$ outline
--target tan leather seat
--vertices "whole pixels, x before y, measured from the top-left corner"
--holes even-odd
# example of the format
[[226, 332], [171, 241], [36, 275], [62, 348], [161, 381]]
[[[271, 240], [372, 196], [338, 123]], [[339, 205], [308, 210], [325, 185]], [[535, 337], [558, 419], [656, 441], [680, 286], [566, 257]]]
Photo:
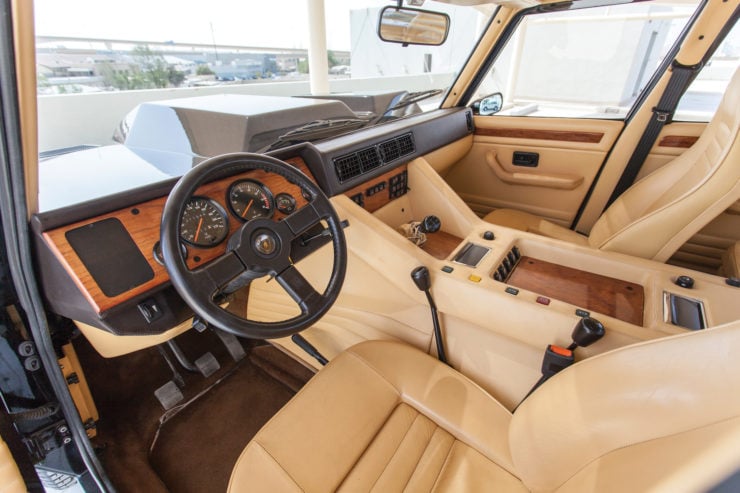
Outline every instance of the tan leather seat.
[[722, 265], [720, 274], [729, 277], [740, 277], [740, 242], [737, 242], [727, 248], [722, 257]]
[[740, 198], [740, 144], [738, 140], [738, 129], [740, 122], [740, 70], [736, 70], [716, 114], [696, 143], [682, 155], [639, 181], [622, 194], [598, 219], [587, 238], [565, 228], [528, 213], [499, 208], [484, 217], [485, 221], [603, 250], [615, 251], [635, 256], [664, 262], [693, 235]]
[[249, 442], [233, 470], [229, 491], [311, 492], [344, 491], [647, 491], [701, 491], [718, 482], [740, 465], [740, 321], [722, 327], [635, 345], [585, 360], [551, 378], [512, 414], [488, 394], [459, 373], [418, 350], [395, 342], [370, 341], [349, 348], [322, 370]]

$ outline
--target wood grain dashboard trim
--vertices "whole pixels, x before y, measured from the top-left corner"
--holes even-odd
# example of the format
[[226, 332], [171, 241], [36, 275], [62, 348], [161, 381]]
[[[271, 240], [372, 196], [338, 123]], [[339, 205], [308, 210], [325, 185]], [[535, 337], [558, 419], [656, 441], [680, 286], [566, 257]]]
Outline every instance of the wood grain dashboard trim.
[[[167, 197], [161, 197], [145, 202], [44, 232], [42, 236], [70, 276], [78, 288], [94, 308], [97, 313], [101, 313], [129, 300], [167, 282], [169, 277], [165, 268], [154, 259], [154, 246], [159, 239], [161, 216]], [[154, 277], [148, 281], [116, 296], [108, 297], [102, 291], [67, 240], [66, 233], [71, 230], [109, 218], [116, 218], [121, 221], [154, 272]], [[276, 195], [282, 192], [289, 193], [296, 199], [299, 208], [306, 204], [299, 187], [289, 182], [278, 175], [258, 170], [254, 170], [209, 183], [198, 188], [196, 194], [212, 198], [228, 210], [226, 194], [231, 183], [240, 179], [249, 178], [263, 183]], [[192, 268], [220, 256], [226, 251], [226, 241], [212, 248], [205, 249], [186, 246], [188, 253], [187, 265]], [[301, 158], [292, 158], [285, 161], [294, 165], [313, 180], [313, 177]], [[229, 213], [229, 235], [233, 234], [243, 223]], [[278, 220], [286, 216], [275, 210], [274, 220]]]
[[605, 133], [596, 132], [574, 131], [548, 130], [532, 129], [498, 128], [476, 128], [474, 135], [509, 138], [572, 142], [599, 144]]

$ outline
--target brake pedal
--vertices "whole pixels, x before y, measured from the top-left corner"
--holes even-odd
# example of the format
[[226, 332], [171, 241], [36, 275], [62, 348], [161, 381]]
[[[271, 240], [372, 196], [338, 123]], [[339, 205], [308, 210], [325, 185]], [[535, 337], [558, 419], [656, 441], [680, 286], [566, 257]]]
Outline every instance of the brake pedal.
[[168, 410], [172, 408], [184, 399], [184, 397], [178, 386], [174, 381], [170, 380], [154, 392], [155, 395], [164, 409]]
[[220, 369], [220, 365], [217, 360], [211, 352], [207, 352], [197, 359], [194, 363], [196, 367], [204, 378], [208, 378]]
[[238, 338], [232, 334], [221, 330], [214, 329], [214, 331], [219, 338], [223, 343], [225, 345], [228, 352], [234, 361], [237, 362], [244, 358], [246, 354]]

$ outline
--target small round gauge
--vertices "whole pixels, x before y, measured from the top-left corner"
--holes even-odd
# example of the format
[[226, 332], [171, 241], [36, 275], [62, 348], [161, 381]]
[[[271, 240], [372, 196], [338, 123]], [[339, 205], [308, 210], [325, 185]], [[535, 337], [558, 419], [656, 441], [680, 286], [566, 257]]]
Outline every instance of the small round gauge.
[[280, 193], [275, 196], [275, 201], [276, 209], [283, 214], [288, 215], [295, 211], [296, 205], [296, 199], [291, 195], [287, 193]]
[[259, 217], [264, 217], [268, 218], [272, 216], [274, 211], [274, 205], [272, 195], [268, 188], [256, 181], [250, 180], [241, 180], [233, 183], [230, 187], [228, 193], [228, 202], [233, 213], [244, 222]]
[[220, 205], [209, 198], [193, 196], [186, 205], [181, 220], [180, 229], [181, 237], [185, 242], [198, 247], [209, 247], [217, 245], [225, 239], [228, 233], [228, 219], [226, 213]]

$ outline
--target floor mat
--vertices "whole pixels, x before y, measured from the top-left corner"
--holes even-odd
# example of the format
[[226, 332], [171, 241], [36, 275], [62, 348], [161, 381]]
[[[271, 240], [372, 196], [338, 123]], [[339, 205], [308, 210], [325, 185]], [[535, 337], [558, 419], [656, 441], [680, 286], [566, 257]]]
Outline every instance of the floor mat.
[[164, 411], [153, 394], [154, 390], [170, 379], [172, 375], [155, 347], [120, 357], [108, 359], [102, 358], [82, 339], [75, 340], [75, 345], [101, 416], [98, 426], [98, 436], [94, 441], [106, 471], [119, 492], [152, 492], [225, 491], [232, 468], [240, 452], [254, 434], [312, 375], [311, 371], [271, 346], [245, 343], [248, 356], [237, 365], [227, 355], [223, 346], [214, 334], [191, 331], [176, 338], [184, 352], [193, 360], [204, 351], [211, 351], [222, 364], [222, 369], [206, 380], [199, 375], [181, 372], [186, 381], [185, 402], [203, 394], [161, 427], [156, 444], [150, 456], [150, 448]]
[[245, 446], [258, 430], [293, 396], [294, 392], [259, 369], [251, 365], [243, 365], [218, 385], [163, 425], [150, 458], [153, 467], [171, 491], [182, 492], [226, 491], [232, 469]]

